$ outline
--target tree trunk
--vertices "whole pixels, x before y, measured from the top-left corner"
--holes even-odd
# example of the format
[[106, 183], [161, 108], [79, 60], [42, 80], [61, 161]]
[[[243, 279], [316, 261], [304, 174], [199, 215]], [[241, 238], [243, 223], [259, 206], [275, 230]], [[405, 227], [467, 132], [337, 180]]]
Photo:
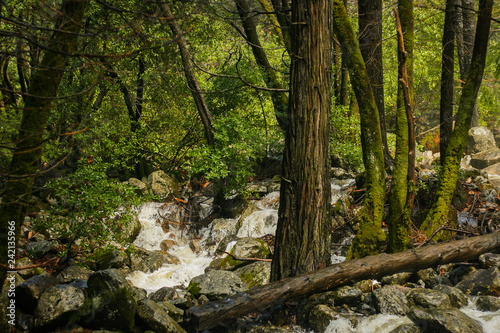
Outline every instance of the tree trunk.
[[447, 0], [446, 4], [444, 30], [442, 41], [442, 64], [441, 87], [440, 110], [440, 156], [441, 165], [445, 164], [444, 163], [446, 151], [453, 129], [453, 97], [454, 75], [454, 65], [455, 13], [457, 0]]
[[[10, 242], [9, 223], [15, 223], [15, 242], [19, 240], [20, 232], [30, 200], [34, 179], [39, 168], [42, 148], [43, 135], [52, 106], [53, 99], [57, 96], [57, 91], [69, 60], [76, 46], [78, 35], [84, 15], [88, 0], [67, 0], [62, 2], [60, 11], [54, 12], [58, 14], [54, 32], [48, 44], [39, 67], [31, 79], [28, 94], [26, 98], [16, 146], [8, 172], [8, 176], [0, 208], [0, 262], [7, 264], [7, 244], [8, 234]], [[1, 270], [0, 283], [4, 281], [5, 271]]]
[[421, 227], [427, 236], [431, 235], [440, 225], [447, 222], [450, 204], [457, 184], [459, 168], [472, 118], [472, 111], [476, 102], [484, 71], [490, 27], [493, 0], [481, 0], [479, 4], [479, 14], [477, 24], [472, 62], [467, 79], [463, 88], [458, 110], [457, 115], [456, 125], [451, 138], [447, 149], [438, 187], [435, 197], [435, 201], [424, 222]]
[[388, 148], [385, 118], [384, 85], [382, 51], [382, 0], [358, 0], [359, 34], [359, 46], [365, 63], [367, 74], [369, 78], [376, 104], [378, 109], [384, 153], [384, 158], [386, 166], [393, 164], [393, 160]]
[[383, 215], [383, 208], [385, 200], [385, 177], [383, 149], [378, 110], [373, 95], [357, 39], [342, 0], [333, 0], [333, 28], [342, 48], [349, 72], [352, 86], [355, 93], [359, 108], [361, 127], [361, 137], [363, 152], [363, 159], [366, 171], [366, 179], [365, 183], [366, 193], [363, 210], [361, 216], [360, 228], [349, 251], [348, 257], [353, 258], [378, 253], [379, 247], [385, 240], [385, 235], [381, 227]]
[[252, 312], [261, 312], [290, 300], [304, 298], [312, 294], [327, 291], [339, 286], [367, 279], [377, 279], [400, 272], [408, 272], [420, 270], [429, 267], [455, 262], [472, 260], [478, 258], [481, 254], [495, 250], [500, 247], [500, 232], [471, 238], [458, 241], [426, 246], [413, 250], [392, 254], [383, 254], [371, 256], [356, 260], [351, 260], [315, 271], [253, 288], [246, 292], [231, 296], [221, 300], [210, 302], [198, 307], [193, 307], [187, 310], [185, 317], [188, 323], [190, 331], [201, 331], [230, 323], [231, 320]]
[[184, 70], [188, 86], [191, 91], [201, 120], [204, 127], [205, 137], [209, 146], [214, 146], [214, 138], [211, 114], [195, 74], [194, 67], [191, 61], [190, 53], [188, 47], [187, 42], [181, 29], [170, 9], [170, 8], [166, 2], [161, 2], [160, 7], [166, 17], [166, 20], [172, 32], [180, 51]]
[[331, 75], [332, 68], [330, 19], [331, 9], [329, 0], [297, 0], [292, 3], [292, 28], [291, 32], [292, 52], [290, 91], [290, 125], [286, 133], [278, 224], [276, 234], [276, 246], [271, 272], [271, 279], [275, 281], [330, 265], [330, 239], [331, 231], [330, 206], [331, 196], [329, 142], [330, 137]]
[[[252, 17], [249, 6], [245, 0], [234, 0], [245, 32], [247, 42], [251, 48], [255, 59], [261, 71], [264, 81], [269, 89], [283, 89], [274, 70], [268, 60], [266, 53], [260, 43], [256, 25]], [[281, 129], [282, 129], [285, 133], [288, 125], [288, 100], [286, 93], [277, 91], [270, 91], [271, 97], [274, 106], [276, 118]]]
[[[388, 198], [389, 210], [387, 221], [389, 227], [388, 246], [388, 252], [399, 252], [409, 248], [409, 237], [411, 230], [411, 226], [408, 213], [404, 219], [403, 217], [405, 208], [407, 202], [408, 186], [408, 178], [410, 165], [409, 156], [409, 134], [411, 119], [409, 123], [407, 116], [403, 82], [399, 81], [398, 86], [396, 117], [396, 151], [390, 191]], [[398, 3], [398, 11], [400, 19], [402, 35], [401, 37], [402, 41], [398, 40], [399, 47], [404, 47], [398, 54], [398, 59], [400, 63], [404, 60], [406, 65], [406, 73], [410, 106], [413, 105], [413, 4], [412, 0], [400, 0]], [[403, 78], [403, 69], [400, 65], [398, 76]], [[415, 144], [413, 137], [413, 145]]]

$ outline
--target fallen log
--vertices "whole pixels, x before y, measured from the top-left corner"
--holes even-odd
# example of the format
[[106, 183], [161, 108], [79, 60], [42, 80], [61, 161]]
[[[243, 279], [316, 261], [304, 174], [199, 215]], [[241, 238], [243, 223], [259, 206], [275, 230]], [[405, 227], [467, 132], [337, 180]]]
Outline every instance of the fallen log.
[[500, 251], [500, 231], [488, 235], [473, 237], [456, 241], [427, 246], [394, 254], [381, 254], [348, 261], [304, 274], [250, 289], [245, 293], [240, 293], [221, 300], [213, 301], [200, 306], [190, 308], [186, 311], [185, 320], [188, 331], [201, 331], [216, 327], [249, 313], [256, 312], [262, 312], [269, 308], [283, 303], [289, 300], [303, 298], [312, 294], [326, 291], [345, 284], [367, 279], [375, 279], [405, 271], [414, 271], [437, 265], [477, 259], [482, 253]]

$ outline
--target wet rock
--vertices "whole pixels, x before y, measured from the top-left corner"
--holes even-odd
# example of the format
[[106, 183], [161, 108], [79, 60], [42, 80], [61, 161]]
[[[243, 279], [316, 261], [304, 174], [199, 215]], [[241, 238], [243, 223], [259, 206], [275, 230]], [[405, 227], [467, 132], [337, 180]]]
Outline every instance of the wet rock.
[[390, 333], [422, 333], [422, 332], [418, 326], [414, 324], [403, 324], [398, 326], [389, 332]]
[[491, 296], [478, 296], [476, 300], [476, 305], [479, 311], [496, 311], [500, 310], [500, 299], [499, 297]]
[[135, 213], [128, 213], [124, 216], [118, 214], [116, 218], [120, 218], [124, 222], [120, 223], [123, 225], [122, 231], [121, 229], [123, 239], [130, 243], [132, 243], [135, 241], [142, 229], [142, 225], [138, 217]]
[[352, 286], [343, 286], [334, 290], [334, 301], [336, 305], [342, 305], [344, 304], [351, 307], [356, 307], [362, 303], [365, 299], [363, 292], [359, 288]]
[[178, 323], [180, 323], [183, 321], [184, 311], [176, 306], [170, 302], [166, 301], [162, 301], [164, 302], [158, 302], [159, 305], [166, 311], [168, 315]]
[[381, 288], [382, 286], [378, 281], [374, 280], [362, 280], [355, 283], [354, 286], [358, 288], [364, 293], [370, 293], [377, 289]]
[[467, 154], [473, 154], [496, 148], [495, 138], [492, 132], [488, 129], [484, 127], [474, 127], [468, 130], [468, 136], [466, 141], [465, 152]]
[[162, 287], [149, 295], [148, 298], [156, 302], [170, 301], [175, 299], [179, 299], [180, 297], [177, 292], [175, 288], [166, 287]]
[[379, 312], [384, 314], [405, 315], [409, 309], [408, 302], [404, 293], [394, 286], [386, 285], [379, 289], [375, 290], [373, 294], [374, 296], [376, 306]]
[[184, 329], [181, 328], [177, 322], [170, 317], [163, 307], [151, 300], [145, 298], [139, 305], [137, 309], [137, 316], [146, 324], [148, 328], [157, 332], [180, 333], [185, 333]]
[[401, 272], [388, 276], [386, 276], [381, 279], [381, 283], [385, 285], [403, 285], [410, 280], [414, 273], [410, 272]]
[[171, 198], [177, 195], [179, 191], [179, 187], [173, 178], [169, 176], [162, 170], [158, 170], [150, 174], [147, 180], [147, 184], [150, 188], [153, 194], [157, 196], [161, 199], [166, 199]]
[[54, 241], [43, 240], [38, 242], [29, 243], [27, 247], [27, 252], [29, 256], [37, 258], [43, 257], [45, 255], [50, 253], [54, 254], [58, 253], [58, 249], [59, 245], [58, 242]]
[[259, 286], [269, 283], [270, 276], [271, 272], [271, 262], [257, 261], [255, 262], [237, 269], [234, 271], [246, 284], [248, 288]]
[[45, 330], [60, 325], [64, 325], [79, 322], [81, 318], [89, 314], [90, 308], [90, 303], [87, 299], [86, 289], [76, 284], [60, 284], [62, 285], [53, 286], [47, 289], [40, 297], [35, 313], [35, 326]]
[[479, 260], [485, 269], [486, 268], [490, 268], [495, 267], [500, 268], [500, 254], [490, 253], [487, 253], [480, 255]]
[[97, 328], [114, 330], [118, 330], [130, 332], [134, 327], [137, 304], [134, 298], [132, 288], [120, 271], [116, 269], [108, 269], [93, 273], [88, 280], [88, 294], [91, 301], [91, 316], [88, 320], [92, 320], [91, 325]]
[[255, 326], [257, 327], [253, 327], [247, 332], [250, 333], [290, 333], [290, 330], [285, 328], [274, 326]]
[[241, 238], [236, 241], [234, 246], [230, 252], [232, 256], [227, 256], [219, 263], [219, 268], [225, 270], [234, 270], [240, 267], [247, 265], [251, 263], [251, 261], [245, 261], [235, 260], [234, 257], [243, 259], [248, 258], [255, 258], [264, 259], [268, 258], [270, 254], [270, 250], [268, 244], [262, 240], [253, 238]]
[[132, 294], [136, 302], [137, 303], [138, 303], [144, 299], [147, 298], [147, 291], [141, 288], [140, 288], [133, 286], [131, 290], [132, 292]]
[[247, 290], [246, 284], [233, 272], [221, 270], [213, 270], [192, 279], [187, 289], [187, 291], [194, 295], [196, 297], [203, 295], [207, 296], [211, 301], [223, 298]]
[[[35, 275], [39, 275], [45, 273], [46, 273], [42, 268], [38, 267], [34, 267], [34, 268], [19, 270], [17, 272], [23, 279], [27, 279]], [[29, 258], [27, 257], [23, 257], [16, 261], [16, 268], [26, 267], [34, 265], [33, 261]]]
[[108, 269], [113, 268], [123, 268], [130, 265], [130, 260], [126, 253], [122, 251], [112, 248], [101, 248], [103, 249], [98, 249], [94, 251], [93, 256], [96, 263], [100, 270]]
[[447, 295], [448, 295], [452, 307], [460, 308], [467, 305], [468, 303], [468, 299], [467, 297], [460, 289], [453, 287], [441, 284], [436, 286], [433, 289], [441, 292]]
[[37, 304], [38, 300], [44, 291], [53, 286], [58, 284], [57, 279], [50, 274], [46, 273], [45, 274], [33, 276], [22, 283], [16, 286], [16, 306], [25, 312], [29, 314], [33, 314]]
[[457, 309], [424, 309], [416, 307], [412, 307], [408, 312], [407, 316], [425, 332], [460, 333], [482, 333], [483, 331], [481, 325], [476, 321], [472, 319], [459, 310]]
[[58, 282], [61, 284], [65, 284], [70, 283], [76, 280], [88, 280], [88, 279], [93, 272], [93, 271], [87, 268], [76, 266], [68, 266], [57, 276]]
[[[208, 236], [206, 243], [209, 247], [217, 244], [223, 240], [224, 238], [228, 237], [232, 238], [236, 233], [237, 229], [236, 230], [237, 221], [236, 219], [222, 218], [212, 220], [211, 227], [209, 238]], [[224, 248], [225, 250], [225, 245]]]
[[236, 235], [238, 237], [252, 237], [259, 238], [264, 236], [270, 234], [274, 235], [276, 230], [277, 224], [278, 219], [277, 210], [266, 209], [254, 212], [242, 221], [241, 226], [238, 231]]
[[309, 316], [309, 326], [316, 332], [325, 332], [327, 328], [331, 321], [338, 318], [338, 313], [325, 305], [321, 304], [316, 306], [310, 311]]
[[447, 309], [452, 307], [450, 299], [448, 295], [437, 290], [429, 289], [414, 289], [406, 296], [410, 304], [430, 309], [438, 308]]
[[448, 277], [455, 285], [457, 284], [466, 277], [476, 271], [476, 269], [474, 266], [468, 265], [457, 264], [452, 268], [448, 275]]
[[464, 292], [473, 295], [483, 295], [500, 296], [500, 270], [495, 267], [488, 269], [480, 269], [470, 274], [455, 286], [460, 289]]
[[130, 255], [131, 266], [130, 267], [132, 271], [137, 270], [147, 273], [152, 272], [160, 268], [164, 265], [169, 264], [180, 264], [180, 260], [177, 258], [167, 253], [160, 251], [149, 251], [141, 249], [135, 249]]
[[500, 149], [496, 148], [494, 149], [490, 149], [476, 154], [471, 157], [470, 165], [475, 168], [480, 169], [484, 169], [495, 164], [500, 163]]
[[160, 246], [160, 247], [162, 251], [166, 251], [170, 250], [173, 246], [177, 245], [177, 242], [175, 240], [169, 239], [165, 239], [161, 241]]

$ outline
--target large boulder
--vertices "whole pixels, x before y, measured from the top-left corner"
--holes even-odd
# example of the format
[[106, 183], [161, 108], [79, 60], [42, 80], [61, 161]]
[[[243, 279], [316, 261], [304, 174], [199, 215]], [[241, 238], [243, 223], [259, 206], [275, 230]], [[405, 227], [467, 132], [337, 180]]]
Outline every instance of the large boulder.
[[428, 289], [420, 288], [413, 288], [407, 296], [407, 298], [412, 305], [416, 305], [421, 307], [430, 309], [439, 308], [447, 309], [452, 307], [450, 299], [448, 295], [444, 293], [437, 290]]
[[44, 291], [53, 286], [58, 284], [57, 278], [48, 273], [45, 274], [33, 276], [22, 283], [16, 286], [15, 290], [16, 300], [16, 306], [25, 312], [29, 314], [33, 314], [37, 304], [38, 300]]
[[59, 283], [64, 284], [70, 283], [76, 280], [88, 280], [88, 279], [93, 272], [93, 271], [87, 268], [81, 267], [74, 265], [73, 266], [69, 266], [64, 269], [57, 277]]
[[107, 269], [92, 274], [88, 280], [88, 294], [91, 301], [91, 314], [89, 318], [91, 325], [97, 328], [112, 330], [120, 330], [126, 332], [132, 332], [135, 322], [135, 316], [137, 305], [131, 285], [127, 281], [123, 273], [116, 269]]
[[130, 267], [132, 271], [138, 270], [147, 273], [155, 271], [160, 268], [164, 265], [169, 264], [180, 264], [180, 260], [176, 257], [162, 251], [149, 251], [141, 249], [136, 248], [130, 255], [131, 266]]
[[167, 175], [164, 171], [159, 170], [150, 174], [147, 180], [147, 184], [150, 188], [152, 193], [157, 196], [161, 199], [170, 199], [176, 196], [178, 196], [179, 192], [179, 187], [175, 180], [171, 177]]
[[255, 286], [260, 286], [269, 283], [271, 270], [271, 262], [257, 261], [249, 265], [244, 266], [233, 271], [246, 283], [248, 288], [251, 288]]
[[137, 315], [144, 324], [150, 329], [156, 332], [175, 333], [185, 333], [185, 331], [176, 321], [171, 318], [162, 306], [153, 301], [149, 299], [143, 299], [139, 304], [137, 311]]
[[214, 300], [221, 299], [228, 296], [233, 295], [239, 292], [243, 292], [248, 289], [246, 285], [235, 272], [220, 270], [213, 270], [192, 279], [187, 290], [196, 297], [204, 295], [210, 300]]
[[492, 132], [488, 129], [484, 127], [472, 127], [468, 132], [468, 137], [466, 142], [465, 151], [466, 154], [473, 154], [477, 153], [491, 149], [497, 148], [496, 145], [494, 136]]
[[471, 333], [483, 333], [482, 326], [476, 321], [472, 319], [459, 310], [457, 309], [425, 309], [417, 307], [412, 307], [408, 313], [408, 317], [421, 328], [423, 332]]
[[496, 164], [500, 163], [500, 149], [496, 148], [480, 152], [472, 156], [470, 161], [470, 165], [475, 168], [478, 169], [484, 169], [495, 164]]
[[473, 295], [483, 295], [500, 296], [500, 271], [498, 268], [494, 267], [489, 269], [480, 269], [468, 275], [461, 281], [455, 286], [460, 289], [464, 292]]
[[379, 289], [375, 290], [373, 294], [375, 299], [375, 303], [377, 308], [379, 312], [384, 314], [403, 315], [409, 310], [408, 301], [405, 295], [401, 290], [394, 286], [386, 285]]
[[268, 258], [270, 254], [270, 250], [268, 244], [262, 240], [248, 237], [238, 239], [233, 247], [230, 252], [231, 256], [226, 256], [219, 264], [219, 269], [230, 270], [234, 270], [240, 267], [247, 265], [251, 263], [251, 261], [244, 261], [233, 259], [235, 258], [239, 258], [243, 259], [248, 258], [255, 258], [264, 259]]
[[52, 286], [43, 293], [40, 298], [35, 313], [35, 327], [45, 330], [61, 325], [73, 324], [78, 323], [80, 319], [88, 315], [90, 310], [90, 303], [87, 299], [87, 294], [85, 288], [85, 284], [76, 282], [76, 283]]

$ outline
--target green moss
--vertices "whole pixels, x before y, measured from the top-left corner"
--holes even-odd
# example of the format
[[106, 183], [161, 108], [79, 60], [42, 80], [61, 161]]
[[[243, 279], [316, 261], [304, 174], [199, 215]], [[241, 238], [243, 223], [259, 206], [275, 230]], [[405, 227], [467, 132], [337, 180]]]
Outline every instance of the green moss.
[[187, 290], [187, 292], [191, 293], [195, 298], [199, 297], [201, 289], [199, 286], [199, 283], [195, 282], [191, 282], [188, 287]]

